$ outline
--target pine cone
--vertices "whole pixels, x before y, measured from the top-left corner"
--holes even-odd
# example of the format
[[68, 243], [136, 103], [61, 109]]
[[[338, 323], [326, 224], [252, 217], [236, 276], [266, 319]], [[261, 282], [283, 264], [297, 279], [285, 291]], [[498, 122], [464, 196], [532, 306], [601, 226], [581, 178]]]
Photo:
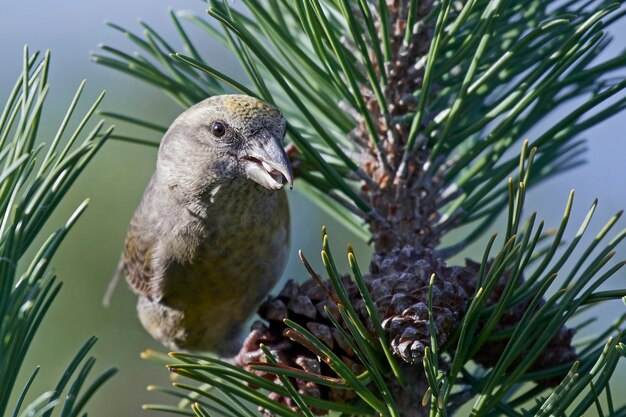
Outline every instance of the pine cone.
[[[465, 267], [447, 267], [434, 251], [406, 246], [402, 249], [396, 248], [388, 255], [374, 254], [369, 273], [364, 278], [393, 352], [404, 361], [403, 371], [413, 381], [410, 393], [402, 389], [391, 375], [386, 375], [390, 389], [398, 396], [397, 401], [403, 403], [403, 415], [421, 416], [421, 408], [416, 406], [427, 388], [421, 364], [425, 347], [430, 345], [430, 330], [428, 312], [429, 281], [432, 274], [436, 277], [433, 283], [433, 308], [438, 346], [445, 343], [465, 314], [469, 298], [474, 292], [480, 264], [468, 260]], [[277, 297], [270, 297], [259, 309], [259, 316], [268, 323], [256, 321], [235, 362], [242, 367], [265, 361], [264, 354], [259, 348], [260, 343], [266, 345], [281, 364], [332, 378], [337, 377], [329, 366], [306, 348], [287, 338], [283, 319], [287, 318], [305, 327], [339, 357], [357, 375], [366, 369], [326, 315], [325, 306], [339, 323], [340, 317], [335, 303], [336, 295], [327, 292], [331, 287], [329, 281], [322, 289], [313, 279], [300, 284], [290, 279]], [[534, 363], [531, 370], [544, 369], [574, 360], [577, 356], [571, 345], [573, 331], [564, 327]], [[356, 397], [351, 390], [333, 389], [293, 378], [294, 384], [301, 394], [338, 402], [348, 402]], [[342, 281], [352, 305], [367, 329], [375, 336], [375, 329], [356, 286], [349, 276], [343, 276]], [[505, 348], [507, 340], [486, 343], [473, 359], [486, 368], [494, 366]], [[516, 325], [528, 307], [528, 302], [506, 312], [496, 327], [497, 330], [506, 329]], [[485, 305], [494, 305], [500, 298], [510, 275], [504, 273]], [[297, 406], [291, 399], [272, 392], [271, 398], [297, 410]], [[280, 384], [279, 378], [272, 373], [253, 371], [258, 375]], [[561, 381], [558, 377], [542, 382], [547, 385], [554, 385]], [[266, 410], [262, 410], [267, 416], [272, 415]], [[311, 410], [322, 415], [322, 410]]]
[[[372, 273], [364, 278], [391, 344], [392, 351], [405, 361], [413, 365], [413, 373], [422, 376], [421, 362], [425, 346], [430, 344], [428, 305], [429, 282], [432, 274], [436, 273], [433, 289], [433, 305], [438, 343], [445, 342], [464, 312], [468, 296], [461, 283], [469, 278], [463, 276], [463, 268], [449, 268], [431, 251], [416, 252], [412, 247], [393, 250], [389, 257], [375, 256], [371, 266]], [[304, 326], [337, 355], [357, 374], [365, 369], [341, 335], [334, 327], [324, 312], [324, 306], [339, 320], [337, 308], [331, 297], [311, 279], [300, 285], [290, 280], [277, 297], [268, 299], [259, 309], [259, 316], [269, 324], [257, 321], [236, 359], [236, 363], [241, 366], [264, 361], [263, 352], [258, 348], [261, 343], [267, 346], [281, 364], [330, 377], [337, 377], [332, 370], [307, 349], [292, 341], [284, 335], [285, 326], [282, 320], [288, 318]], [[354, 393], [348, 390], [330, 389], [308, 382], [295, 380], [300, 393], [329, 400], [344, 402], [353, 399]], [[375, 336], [375, 329], [356, 286], [347, 275], [342, 280], [351, 302], [365, 326]], [[296, 409], [291, 399], [272, 394], [272, 398]], [[259, 375], [279, 383], [279, 379], [273, 374], [254, 371]], [[424, 391], [413, 393], [414, 399], [420, 398]], [[393, 390], [394, 381], [390, 376], [389, 380]]]
[[[359, 362], [354, 353], [340, 333], [336, 330], [324, 311], [326, 306], [337, 320], [339, 316], [336, 304], [329, 298], [327, 293], [312, 280], [299, 284], [290, 279], [278, 295], [270, 298], [259, 307], [259, 316], [268, 322], [257, 321], [253, 324], [252, 329], [235, 361], [240, 366], [244, 367], [252, 363], [265, 362], [264, 353], [258, 348], [261, 343], [268, 347], [279, 363], [313, 373], [331, 377], [337, 377], [328, 365], [307, 349], [284, 335], [285, 326], [282, 319], [288, 318], [302, 325], [339, 356], [348, 367], [356, 374], [363, 372], [364, 368]], [[354, 399], [355, 395], [351, 390], [330, 389], [310, 382], [295, 380], [295, 385], [300, 393], [337, 402], [346, 402]], [[359, 296], [355, 284], [345, 275], [343, 282], [351, 300]], [[273, 393], [269, 396], [297, 411], [297, 406], [291, 399]], [[279, 378], [270, 373], [252, 371], [256, 374], [280, 384]], [[265, 410], [260, 410], [267, 415], [272, 415]], [[311, 410], [322, 415], [321, 410]], [[330, 289], [330, 282], [326, 284]]]
[[425, 347], [430, 344], [428, 305], [429, 282], [432, 274], [436, 276], [433, 286], [433, 309], [438, 345], [444, 344], [465, 312], [469, 294], [466, 285], [471, 279], [462, 267], [446, 267], [443, 259], [437, 257], [433, 251], [425, 249], [419, 252], [408, 245], [401, 249], [395, 247], [388, 256], [377, 254], [373, 256], [370, 267], [371, 275], [366, 278], [372, 298], [377, 308], [378, 315], [383, 321], [383, 326], [388, 335], [392, 351], [407, 363], [421, 363]]

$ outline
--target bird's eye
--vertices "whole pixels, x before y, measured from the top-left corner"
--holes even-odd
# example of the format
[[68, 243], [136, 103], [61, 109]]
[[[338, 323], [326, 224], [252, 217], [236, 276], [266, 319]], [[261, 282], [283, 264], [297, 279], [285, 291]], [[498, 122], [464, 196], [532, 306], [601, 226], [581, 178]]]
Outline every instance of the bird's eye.
[[216, 121], [211, 126], [211, 132], [215, 137], [219, 137], [223, 136], [226, 132], [226, 129], [223, 123]]

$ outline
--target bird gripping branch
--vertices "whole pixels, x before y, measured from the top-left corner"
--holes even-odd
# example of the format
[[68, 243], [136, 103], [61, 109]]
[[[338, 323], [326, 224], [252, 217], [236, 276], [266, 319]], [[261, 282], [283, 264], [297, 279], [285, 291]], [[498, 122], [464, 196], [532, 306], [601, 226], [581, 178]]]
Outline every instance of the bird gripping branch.
[[170, 349], [207, 350], [225, 356], [234, 354], [240, 346], [240, 327], [253, 313], [282, 274], [287, 260], [289, 245], [289, 214], [283, 179], [293, 187], [293, 176], [290, 163], [281, 143], [285, 134], [286, 122], [280, 111], [260, 100], [243, 95], [224, 95], [209, 98], [189, 108], [174, 121], [162, 139], [155, 172], [130, 223], [119, 270], [124, 273], [131, 288], [139, 296], [137, 309], [140, 321], [150, 334]]

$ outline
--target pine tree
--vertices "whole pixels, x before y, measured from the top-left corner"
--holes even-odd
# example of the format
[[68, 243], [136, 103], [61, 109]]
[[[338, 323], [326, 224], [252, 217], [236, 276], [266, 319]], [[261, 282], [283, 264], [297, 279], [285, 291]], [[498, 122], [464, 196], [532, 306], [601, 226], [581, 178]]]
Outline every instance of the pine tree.
[[24, 386], [17, 386], [23, 363], [33, 339], [61, 288], [61, 284], [50, 265], [53, 256], [88, 204], [88, 199], [79, 206], [67, 221], [48, 236], [32, 257], [27, 254], [42, 237], [42, 229], [74, 182], [111, 134], [112, 127], [106, 128], [104, 120], [100, 120], [88, 131], [90, 121], [104, 96], [104, 91], [72, 130], [68, 125], [77, 118], [77, 107], [86, 82], [81, 83], [53, 137], [48, 143], [44, 142], [40, 128], [43, 123], [45, 102], [49, 89], [48, 74], [51, 55], [49, 51], [42, 57], [39, 51], [31, 54], [25, 46], [22, 72], [18, 77], [0, 114], [0, 161], [2, 168], [0, 179], [0, 416], [52, 416], [73, 417], [85, 414], [85, 406], [96, 390], [116, 372], [115, 368], [108, 369], [88, 383], [96, 359], [88, 355], [97, 339], [93, 337], [87, 340], [73, 357], [57, 384], [30, 401], [27, 396], [32, 394], [31, 387], [40, 371], [39, 367], [31, 370]]
[[[337, 271], [326, 230], [322, 234], [322, 258], [328, 278], [323, 279], [300, 253], [309, 280], [291, 281], [265, 303], [234, 365], [200, 354], [172, 353], [169, 370], [199, 383], [175, 382], [176, 388], [152, 387], [185, 399], [177, 406], [148, 406], [185, 415], [251, 416], [250, 403], [266, 414], [285, 416], [324, 414], [403, 416], [449, 416], [468, 402], [472, 416], [582, 415], [595, 406], [602, 416], [599, 397], [606, 397], [610, 415], [626, 416], [626, 406], [614, 406], [609, 381], [626, 346], [620, 339], [625, 314], [590, 339], [573, 342], [577, 328], [567, 322], [592, 305], [626, 297], [626, 289], [607, 291], [598, 289], [625, 264], [610, 261], [626, 232], [611, 232], [621, 213], [611, 218], [578, 258], [571, 257], [592, 219], [595, 201], [572, 242], [562, 241], [573, 205], [573, 192], [565, 205], [563, 220], [556, 230], [546, 230], [537, 213], [523, 213], [527, 188], [580, 165], [584, 146], [581, 134], [626, 107], [625, 80], [610, 78], [613, 71], [626, 67], [626, 55], [599, 60], [611, 40], [603, 30], [623, 16], [618, 3], [533, 0], [519, 4], [505, 1], [329, 0], [243, 0], [244, 8], [235, 8], [226, 1], [211, 0], [207, 19], [190, 13], [170, 13], [186, 52], [179, 52], [145, 22], [143, 37], [112, 24], [143, 51], [132, 55], [107, 45], [93, 60], [156, 86], [184, 108], [213, 94], [237, 91], [272, 102], [287, 115], [292, 160], [300, 189], [353, 230], [370, 240], [375, 252], [365, 275], [348, 248], [349, 271]], [[212, 57], [202, 57], [186, 32], [185, 24], [195, 25], [232, 50], [249, 79], [241, 82], [216, 69]], [[449, 260], [477, 241], [485, 242], [484, 257], [451, 266]], [[164, 133], [164, 126], [109, 112], [104, 114]], [[508, 217], [499, 238], [486, 236], [502, 212]], [[461, 239], [443, 248], [442, 238], [462, 227]], [[158, 145], [137, 137], [112, 136], [121, 140]], [[560, 117], [554, 111], [569, 103], [575, 109]], [[533, 134], [540, 122], [549, 121], [550, 127]]]

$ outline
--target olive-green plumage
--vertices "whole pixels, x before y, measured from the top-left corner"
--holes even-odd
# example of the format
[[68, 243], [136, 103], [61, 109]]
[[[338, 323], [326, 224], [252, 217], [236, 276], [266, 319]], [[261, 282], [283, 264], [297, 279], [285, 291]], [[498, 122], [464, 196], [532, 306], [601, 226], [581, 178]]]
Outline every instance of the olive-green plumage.
[[264, 102], [247, 96], [226, 95], [212, 97], [190, 108], [177, 118], [164, 136], [159, 151], [156, 170], [130, 223], [122, 259], [122, 267], [130, 286], [139, 296], [137, 308], [140, 321], [149, 333], [170, 349], [207, 350], [226, 355], [234, 353], [239, 346], [239, 329], [280, 277], [287, 260], [289, 241], [289, 215], [286, 195], [283, 186], [283, 176], [291, 186], [293, 180], [290, 164], [281, 144], [287, 123], [279, 111]]

